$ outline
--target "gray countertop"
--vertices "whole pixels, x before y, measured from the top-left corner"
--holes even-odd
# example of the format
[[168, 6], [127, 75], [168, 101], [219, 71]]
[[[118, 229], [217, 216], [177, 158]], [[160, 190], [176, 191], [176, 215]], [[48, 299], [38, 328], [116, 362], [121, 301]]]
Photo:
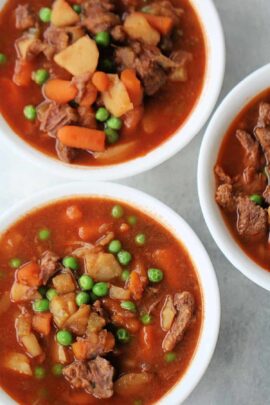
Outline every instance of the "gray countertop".
[[[216, 350], [211, 363], [204, 377], [186, 402], [185, 405], [262, 405], [270, 403], [270, 316], [269, 293], [258, 287], [247, 279], [228, 262], [219, 250], [209, 233], [202, 216], [198, 200], [196, 182], [196, 171], [199, 150], [204, 131], [203, 131], [181, 152], [167, 162], [147, 173], [126, 180], [121, 182], [151, 194], [167, 204], [187, 220], [203, 242], [213, 262], [218, 278], [221, 295], [222, 314], [220, 334]], [[227, 51], [227, 63], [225, 79], [220, 100], [243, 78], [257, 68], [269, 62], [270, 54], [269, 40], [270, 36], [270, 0], [215, 0], [224, 27]], [[0, 213], [11, 205], [24, 197], [51, 185], [66, 181], [33, 166], [22, 158], [18, 158], [12, 151], [6, 150], [0, 145], [1, 156], [0, 163], [0, 183], [1, 187], [0, 204]]]

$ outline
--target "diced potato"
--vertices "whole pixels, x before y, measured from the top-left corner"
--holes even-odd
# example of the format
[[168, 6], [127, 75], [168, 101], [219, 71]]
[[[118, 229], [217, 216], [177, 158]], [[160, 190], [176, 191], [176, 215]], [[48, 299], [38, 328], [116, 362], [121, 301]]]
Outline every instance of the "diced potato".
[[28, 51], [30, 47], [36, 40], [34, 37], [26, 36], [19, 38], [16, 42], [16, 49], [18, 56], [22, 59], [26, 59]]
[[97, 333], [102, 330], [106, 323], [106, 321], [100, 316], [95, 312], [92, 312], [89, 317], [87, 328], [87, 334], [96, 333]]
[[39, 293], [35, 287], [30, 287], [19, 283], [15, 281], [12, 286], [11, 290], [11, 294], [10, 296], [12, 301], [15, 302], [29, 301], [30, 300], [38, 299], [42, 298], [40, 293]]
[[25, 354], [13, 352], [7, 355], [5, 359], [4, 364], [5, 367], [20, 373], [21, 374], [32, 376], [32, 371], [30, 366], [30, 362], [28, 358]]
[[108, 281], [116, 277], [120, 276], [122, 270], [119, 264], [116, 259], [112, 254], [108, 253], [98, 252], [100, 253], [93, 253], [86, 254], [85, 259], [85, 271], [96, 281]]
[[0, 316], [7, 311], [11, 304], [9, 293], [10, 292], [4, 292], [0, 299]]
[[132, 141], [127, 143], [115, 145], [116, 146], [111, 146], [103, 152], [98, 152], [94, 153], [94, 155], [95, 159], [104, 164], [108, 164], [120, 160], [133, 152], [137, 144], [137, 141]]
[[129, 290], [127, 289], [122, 288], [117, 286], [111, 285], [109, 292], [109, 294], [110, 298], [114, 299], [123, 300], [129, 300], [131, 295]]
[[165, 331], [166, 331], [170, 330], [176, 314], [176, 310], [173, 303], [173, 299], [171, 295], [167, 295], [165, 302], [161, 311], [160, 321], [161, 325], [161, 328]]
[[80, 18], [79, 16], [68, 3], [64, 0], [56, 0], [53, 4], [52, 8], [51, 21], [52, 24], [58, 27], [63, 27], [75, 24], [79, 22]]
[[110, 74], [109, 76], [111, 84], [110, 88], [105, 92], [102, 95], [103, 102], [105, 106], [110, 113], [116, 117], [119, 117], [123, 115], [134, 108], [133, 104], [130, 99], [129, 95], [124, 85], [119, 78], [117, 74]]
[[24, 346], [28, 354], [32, 357], [36, 357], [42, 354], [42, 350], [40, 345], [36, 337], [33, 333], [29, 333], [31, 334], [23, 336], [21, 338], [21, 342]]
[[69, 362], [68, 351], [69, 350], [65, 347], [59, 344], [55, 341], [53, 342], [52, 351], [52, 358], [55, 363], [66, 364]]
[[71, 274], [69, 273], [64, 273], [56, 276], [52, 279], [52, 282], [54, 287], [57, 291], [60, 294], [64, 294], [69, 293], [75, 291], [76, 287], [74, 280]]
[[96, 43], [89, 36], [85, 35], [72, 44], [62, 51], [54, 56], [54, 61], [60, 66], [75, 76], [79, 76], [87, 73], [92, 74], [94, 73], [97, 67], [99, 56], [99, 52]]
[[32, 321], [30, 313], [24, 312], [26, 313], [22, 313], [16, 318], [15, 322], [15, 326], [17, 337], [19, 340], [24, 336], [30, 335], [31, 331], [31, 323]]
[[140, 373], [128, 373], [124, 375], [117, 380], [114, 385], [115, 390], [117, 394], [125, 396], [130, 396], [135, 395], [143, 391], [146, 385], [150, 384], [152, 379], [152, 375], [148, 373], [144, 372]]
[[64, 328], [69, 330], [76, 334], [77, 335], [83, 335], [86, 331], [87, 326], [90, 313], [90, 307], [87, 305], [82, 305], [74, 314], [70, 316], [64, 324]]
[[73, 293], [68, 293], [70, 294], [65, 294], [61, 296], [58, 296], [54, 297], [50, 303], [50, 310], [53, 315], [53, 319], [56, 325], [61, 328], [63, 326], [65, 322], [71, 315], [77, 311], [77, 306], [75, 300], [75, 294]]
[[160, 36], [159, 32], [154, 29], [148, 22], [144, 16], [139, 13], [131, 13], [126, 19], [124, 23], [124, 28], [127, 34], [133, 39], [139, 40], [146, 44], [156, 46], [160, 41]]

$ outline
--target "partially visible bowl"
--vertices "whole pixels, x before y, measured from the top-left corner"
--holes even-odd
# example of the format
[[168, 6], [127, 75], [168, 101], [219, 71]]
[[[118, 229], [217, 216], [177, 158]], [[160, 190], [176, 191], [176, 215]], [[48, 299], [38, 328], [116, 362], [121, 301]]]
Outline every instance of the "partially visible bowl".
[[248, 278], [260, 286], [270, 291], [270, 273], [257, 264], [247, 256], [234, 239], [225, 223], [220, 210], [215, 200], [215, 192], [216, 186], [214, 172], [214, 168], [223, 139], [228, 129], [235, 118], [248, 103], [259, 94], [270, 87], [270, 64], [269, 64], [257, 70], [237, 85], [226, 97], [218, 108], [213, 116], [204, 136], [200, 151], [197, 176], [199, 197], [202, 210], [208, 228], [218, 246], [230, 262]]
[[[202, 91], [197, 102], [185, 123], [170, 138], [155, 149], [145, 155], [123, 163], [97, 167], [73, 165], [70, 165], [48, 156], [34, 148], [17, 136], [5, 121], [1, 115], [0, 120], [0, 130], [1, 138], [18, 153], [24, 155], [26, 159], [42, 167], [51, 172], [64, 177], [83, 180], [83, 179], [100, 180], [114, 180], [134, 175], [150, 169], [162, 163], [174, 155], [188, 144], [201, 129], [209, 117], [216, 103], [221, 87], [223, 81], [225, 64], [225, 48], [222, 27], [216, 9], [212, 0], [191, 0], [191, 3], [198, 15], [205, 35], [206, 49], [207, 55], [206, 59], [207, 63], [203, 87]], [[7, 0], [0, 0], [0, 7], [1, 9]]]
[[[220, 317], [220, 304], [219, 291], [214, 270], [210, 260], [203, 246], [196, 235], [185, 221], [164, 204], [144, 193], [121, 185], [106, 183], [94, 183], [90, 184], [86, 183], [71, 183], [46, 190], [23, 201], [18, 204], [1, 216], [0, 225], [0, 233], [6, 229], [23, 215], [38, 207], [45, 205], [58, 199], [65, 199], [70, 197], [83, 196], [96, 196], [118, 200], [126, 203], [136, 208], [153, 217], [171, 232], [183, 245], [189, 253], [194, 265], [201, 286], [203, 305], [203, 318], [201, 331], [198, 343], [192, 360], [185, 374], [180, 380], [159, 402], [160, 405], [178, 405], [185, 400], [198, 383], [208, 366], [214, 351], [219, 331]], [[0, 403], [3, 405], [15, 404], [3, 391], [0, 391]]]

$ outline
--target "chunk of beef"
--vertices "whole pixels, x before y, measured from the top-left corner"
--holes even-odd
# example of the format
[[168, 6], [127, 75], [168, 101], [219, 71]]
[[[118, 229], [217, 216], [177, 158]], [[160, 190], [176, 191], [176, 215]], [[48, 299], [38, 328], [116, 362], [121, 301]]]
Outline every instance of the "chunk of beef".
[[66, 30], [62, 28], [58, 28], [53, 25], [50, 25], [44, 32], [43, 36], [44, 40], [45, 47], [44, 49], [44, 53], [48, 59], [52, 59], [52, 58], [56, 52], [57, 53], [61, 51], [66, 48], [69, 44], [69, 36]]
[[270, 162], [270, 127], [265, 127], [267, 128], [262, 127], [259, 127], [255, 128], [255, 134], [264, 152], [267, 163]]
[[270, 126], [270, 104], [265, 102], [261, 102], [259, 108], [259, 115], [257, 125], [259, 127], [263, 127]]
[[19, 29], [24, 30], [34, 26], [36, 21], [35, 15], [31, 10], [29, 6], [30, 5], [24, 4], [26, 5], [18, 5], [16, 9], [15, 10], [15, 14], [16, 22], [15, 24], [17, 29]]
[[245, 152], [245, 163], [247, 166], [251, 166], [255, 168], [256, 168], [260, 167], [261, 163], [261, 158], [260, 147], [258, 143], [250, 134], [243, 130], [237, 130], [236, 132], [236, 136], [239, 141]]
[[85, 106], [80, 106], [77, 111], [78, 111], [79, 117], [79, 124], [82, 126], [94, 129], [97, 128], [97, 124], [94, 111], [90, 108]]
[[[115, 341], [114, 337], [111, 333], [104, 329], [97, 333], [89, 333], [86, 338], [77, 338], [77, 342], [74, 344], [76, 348], [77, 344], [84, 347], [85, 352], [84, 353], [84, 358], [89, 359], [95, 358], [96, 356], [100, 355], [102, 356], [112, 351], [115, 345]], [[78, 358], [78, 360], [82, 360], [82, 358]]]
[[125, 42], [127, 37], [126, 33], [122, 25], [116, 25], [111, 31], [111, 35], [114, 40], [115, 41], [121, 43]]
[[103, 31], [108, 31], [120, 23], [120, 19], [119, 16], [113, 13], [114, 7], [112, 3], [108, 0], [98, 1], [92, 0], [84, 3], [85, 16], [82, 20], [82, 25], [86, 27], [92, 34], [96, 34]]
[[233, 192], [233, 188], [231, 184], [225, 183], [223, 184], [222, 184], [217, 188], [215, 198], [217, 203], [223, 208], [227, 210], [233, 212], [236, 206], [235, 198]]
[[240, 235], [248, 237], [261, 237], [265, 235], [267, 231], [268, 225], [267, 212], [261, 207], [253, 202], [247, 197], [239, 197], [237, 201], [237, 212], [238, 216], [237, 221], [237, 229]]
[[184, 14], [184, 10], [183, 9], [174, 7], [171, 1], [165, 0], [164, 1], [156, 2], [149, 4], [145, 7], [145, 11], [148, 13], [153, 14], [159, 16], [166, 16], [172, 18], [173, 21], [175, 26], [179, 25], [180, 21], [180, 17]]
[[185, 291], [185, 292], [175, 294], [174, 301], [174, 305], [177, 311], [176, 317], [170, 329], [167, 333], [162, 343], [162, 348], [165, 352], [173, 350], [176, 344], [181, 341], [187, 328], [188, 328], [194, 312], [194, 306], [195, 304], [194, 299], [191, 293]]
[[37, 116], [40, 123], [40, 130], [48, 133], [51, 137], [56, 137], [58, 129], [67, 124], [74, 123], [78, 121], [78, 116], [76, 111], [67, 104], [59, 105], [57, 103], [50, 101], [43, 101], [37, 108]]
[[170, 56], [171, 60], [176, 64], [176, 66], [172, 67], [172, 69], [169, 77], [171, 81], [176, 81], [176, 82], [180, 81], [182, 82], [187, 81], [188, 77], [188, 72], [187, 68], [189, 63], [192, 61], [193, 57], [191, 53], [185, 51], [180, 50], [173, 52]]
[[254, 167], [250, 166], [249, 166], [244, 169], [242, 177], [235, 186], [240, 189], [238, 190], [240, 191], [244, 191], [246, 194], [261, 193], [263, 192], [267, 184], [267, 180], [266, 176], [262, 173], [257, 171]]
[[77, 149], [73, 148], [67, 146], [62, 144], [59, 140], [60, 139], [56, 139], [55, 148], [58, 158], [62, 161], [66, 163], [71, 163], [76, 157], [78, 152]]
[[264, 191], [263, 194], [263, 196], [265, 200], [269, 205], [270, 203], [270, 185], [267, 185], [267, 186]]
[[43, 253], [40, 259], [39, 263], [41, 271], [41, 277], [43, 284], [46, 284], [51, 277], [58, 271], [60, 270], [61, 266], [59, 260], [60, 262], [60, 258], [58, 255], [51, 251], [48, 250], [44, 252]]
[[97, 359], [87, 362], [76, 361], [71, 364], [67, 366], [63, 369], [63, 374], [69, 382], [73, 388], [80, 389], [84, 389], [87, 393], [91, 394], [97, 398], [101, 399], [110, 398], [113, 394], [113, 382], [114, 368], [107, 360], [100, 357], [95, 358]]
[[232, 180], [231, 177], [226, 174], [221, 166], [217, 165], [216, 165], [214, 169], [215, 174], [217, 177], [220, 183], [225, 183], [232, 184]]

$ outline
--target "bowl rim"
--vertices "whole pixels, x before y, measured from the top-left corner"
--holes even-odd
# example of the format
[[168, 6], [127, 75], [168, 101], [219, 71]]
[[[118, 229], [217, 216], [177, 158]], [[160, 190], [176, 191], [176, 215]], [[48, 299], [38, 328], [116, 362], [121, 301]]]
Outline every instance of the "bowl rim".
[[[50, 172], [69, 179], [98, 181], [103, 180], [114, 180], [129, 177], [149, 170], [169, 159], [183, 148], [197, 135], [208, 119], [218, 99], [223, 81], [225, 69], [225, 43], [223, 30], [219, 16], [213, 0], [204, 0], [203, 4], [198, 0], [190, 0], [191, 6], [195, 9], [201, 24], [204, 34], [207, 51], [206, 64], [206, 71], [203, 86], [200, 95], [188, 117], [178, 130], [160, 145], [145, 155], [121, 163], [102, 166], [87, 166], [71, 165], [63, 162], [40, 151], [29, 144], [14, 132], [4, 119], [0, 117], [0, 134], [4, 142], [11, 147], [12, 150], [20, 156], [23, 156], [34, 164]], [[6, 0], [0, 0], [1, 4], [5, 4]]]
[[[185, 220], [170, 208], [155, 198], [141, 191], [125, 186], [113, 183], [93, 183], [78, 182], [63, 184], [59, 186], [49, 188], [33, 195], [19, 202], [2, 214], [0, 221], [0, 233], [32, 210], [45, 206], [55, 201], [78, 196], [100, 197], [118, 200], [133, 206], [144, 213], [152, 217], [168, 229], [183, 245], [189, 254], [200, 282], [204, 311], [201, 333], [192, 359], [182, 378], [157, 403], [161, 405], [178, 405], [185, 400], [201, 379], [207, 368], [214, 352], [219, 332], [220, 322], [220, 298], [218, 285], [215, 272], [209, 257], [200, 240]], [[15, 403], [4, 391], [0, 389], [0, 402], [4, 405], [10, 405]]]
[[[215, 182], [213, 169], [223, 140], [226, 133], [233, 121], [242, 110], [258, 95], [265, 90], [270, 87], [270, 64], [267, 64], [248, 75], [231, 90], [223, 100], [215, 112], [205, 132], [201, 146], [199, 155], [197, 171], [197, 185], [200, 204], [205, 221], [212, 236], [221, 251], [233, 266], [249, 279], [270, 292], [270, 273], [251, 259], [237, 243], [226, 224], [222, 216], [221, 211], [217, 205], [214, 198], [215, 186]], [[223, 124], [223, 131], [221, 128]]]

